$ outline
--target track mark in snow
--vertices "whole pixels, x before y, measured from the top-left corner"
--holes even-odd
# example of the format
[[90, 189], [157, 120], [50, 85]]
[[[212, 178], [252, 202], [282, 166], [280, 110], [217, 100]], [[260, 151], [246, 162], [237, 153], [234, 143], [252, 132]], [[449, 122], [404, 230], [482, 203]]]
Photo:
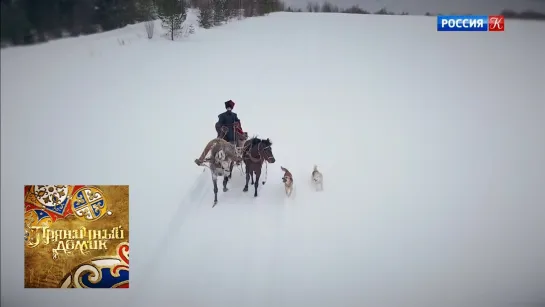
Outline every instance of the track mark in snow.
[[[177, 235], [184, 222], [195, 210], [200, 204], [204, 202], [207, 187], [206, 180], [210, 177], [208, 172], [202, 172], [196, 180], [191, 188], [184, 198], [182, 198], [178, 207], [177, 211], [173, 213], [171, 221], [168, 226], [165, 234], [162, 239], [160, 239], [156, 249], [157, 253], [151, 259], [144, 270], [145, 274], [149, 274], [153, 275], [153, 268], [165, 253], [171, 245], [167, 244]], [[151, 282], [154, 278], [150, 278], [145, 281]]]

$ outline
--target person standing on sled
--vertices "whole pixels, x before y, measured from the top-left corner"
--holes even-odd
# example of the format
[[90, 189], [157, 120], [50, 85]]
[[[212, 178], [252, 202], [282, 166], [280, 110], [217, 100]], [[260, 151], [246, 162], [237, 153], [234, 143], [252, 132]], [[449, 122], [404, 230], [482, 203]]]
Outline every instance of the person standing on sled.
[[224, 139], [229, 142], [238, 146], [237, 142], [238, 141], [237, 135], [245, 135], [241, 127], [240, 119], [238, 117], [236, 113], [232, 112], [235, 105], [235, 103], [231, 100], [225, 102], [226, 112], [222, 113], [218, 116], [218, 121], [216, 124], [216, 130], [218, 133], [218, 137]]

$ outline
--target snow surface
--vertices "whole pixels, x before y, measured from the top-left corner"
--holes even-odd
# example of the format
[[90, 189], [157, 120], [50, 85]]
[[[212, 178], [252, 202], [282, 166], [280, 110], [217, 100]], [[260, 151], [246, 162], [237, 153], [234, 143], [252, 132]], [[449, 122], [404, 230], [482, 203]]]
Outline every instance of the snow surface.
[[[5, 49], [1, 54], [1, 154], [2, 306], [100, 306], [352, 306], [409, 307], [413, 306], [472, 307], [534, 306], [545, 301], [545, 92], [544, 23], [507, 21], [505, 33], [437, 33], [435, 18], [404, 16], [377, 16], [281, 13], [234, 22], [173, 42], [158, 37], [148, 41], [143, 24], [106, 33], [51, 42], [36, 46]], [[23, 289], [23, 251], [21, 207], [23, 185], [43, 183], [130, 184], [131, 289], [84, 292]], [[211, 208], [213, 196], [209, 173], [192, 163], [215, 133], [213, 126], [227, 99], [233, 99], [246, 131], [272, 140], [276, 163], [268, 165], [268, 179], [257, 198], [242, 192], [244, 178], [236, 171], [228, 193], [220, 193], [218, 206]], [[297, 191], [295, 199], [285, 199], [279, 166], [287, 167], [294, 175]], [[324, 172], [324, 192], [313, 192], [309, 182], [314, 163]]]

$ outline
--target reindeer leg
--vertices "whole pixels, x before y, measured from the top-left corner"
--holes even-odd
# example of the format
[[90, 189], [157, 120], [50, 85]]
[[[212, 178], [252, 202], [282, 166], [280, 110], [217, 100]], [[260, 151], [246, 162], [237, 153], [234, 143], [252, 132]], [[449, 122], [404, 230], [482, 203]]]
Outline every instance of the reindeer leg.
[[233, 170], [234, 166], [234, 162], [232, 161], [231, 160], [229, 167], [229, 176], [224, 176], [223, 183], [223, 191], [226, 192], [230, 189], [227, 188], [227, 184], [232, 175]]
[[228, 176], [224, 176], [223, 181], [223, 192], [227, 192], [228, 191], [227, 184], [229, 180], [229, 177]]
[[251, 184], [254, 185], [254, 177], [252, 172], [251, 177]]
[[248, 190], [248, 184], [251, 176], [250, 171], [248, 165], [246, 165], [246, 172], [245, 170], [246, 176], [246, 182], [244, 187], [243, 192], [247, 192]]
[[261, 174], [261, 170], [260, 168], [254, 173], [256, 173], [255, 184], [254, 182], [255, 190], [254, 197], [257, 197], [258, 195], [257, 191], [258, 189], [259, 183], [259, 179]]
[[211, 169], [212, 174], [212, 178], [214, 190], [214, 203], [213, 207], [217, 204], [218, 200], [217, 199], [218, 188], [217, 183], [217, 175], [214, 170]]
[[233, 170], [234, 162], [231, 162], [230, 165], [230, 173], [228, 177], [228, 179], [231, 179], [232, 178], [232, 174]]

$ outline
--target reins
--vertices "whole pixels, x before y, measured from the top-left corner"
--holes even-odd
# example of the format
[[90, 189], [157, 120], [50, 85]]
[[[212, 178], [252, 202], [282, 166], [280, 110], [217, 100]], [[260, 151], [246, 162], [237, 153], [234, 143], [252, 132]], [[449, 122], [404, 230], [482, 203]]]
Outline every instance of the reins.
[[[257, 145], [257, 152], [259, 156], [258, 158], [252, 157], [252, 150], [254, 145], [250, 144], [243, 147], [243, 152], [245, 156], [249, 158], [249, 160], [255, 164], [259, 164], [262, 168], [263, 163], [265, 163], [266, 170], [265, 171], [265, 177], [261, 184], [265, 185], [268, 177], [268, 159], [271, 158], [265, 151], [271, 146], [268, 146], [261, 148], [262, 143], [260, 141]], [[213, 168], [210, 166], [217, 163], [214, 161], [214, 157], [211, 158], [203, 160], [204, 164], [199, 165], [203, 167], [203, 172], [205, 171], [204, 167], [209, 168], [213, 173]], [[242, 173], [246, 173], [241, 165], [238, 166]], [[215, 165], [214, 169], [219, 168]], [[222, 168], [224, 167], [219, 167]]]

